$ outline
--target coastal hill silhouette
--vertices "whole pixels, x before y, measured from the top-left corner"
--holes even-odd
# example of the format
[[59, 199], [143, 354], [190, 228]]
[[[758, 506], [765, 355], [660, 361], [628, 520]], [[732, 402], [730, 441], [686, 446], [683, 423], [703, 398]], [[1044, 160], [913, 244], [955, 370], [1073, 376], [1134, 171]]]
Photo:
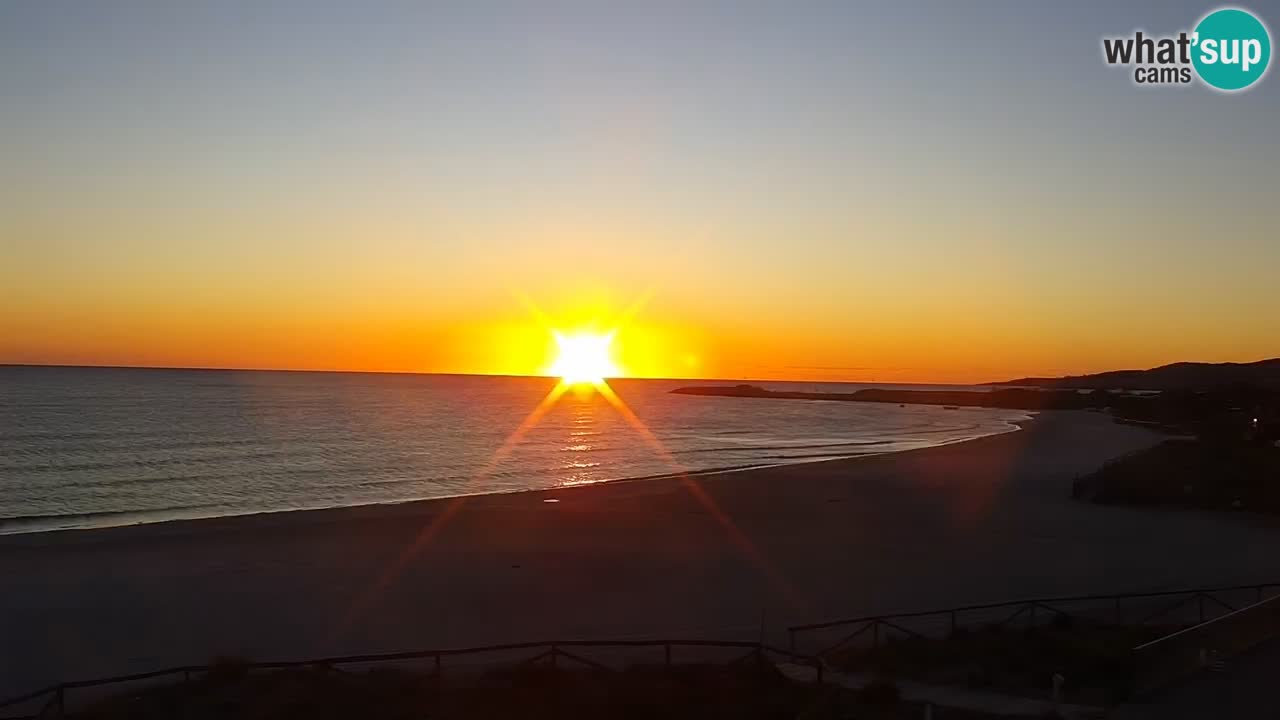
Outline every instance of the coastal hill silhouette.
[[1121, 370], [1075, 376], [1053, 378], [1045, 377], [1028, 377], [991, 383], [992, 385], [1070, 389], [1187, 390], [1198, 390], [1244, 386], [1262, 388], [1280, 389], [1280, 357], [1249, 363], [1218, 363], [1180, 362], [1143, 370]]
[[1280, 439], [1280, 357], [1251, 363], [1177, 363], [1146, 370], [1126, 370], [1057, 378], [1024, 378], [987, 384], [990, 392], [959, 389], [866, 388], [851, 392], [821, 392], [766, 388], [749, 384], [680, 387], [670, 391], [675, 394], [729, 397], [829, 401], [846, 401], [933, 405], [951, 408], [976, 407], [1035, 410], [1107, 410], [1117, 419], [1162, 426], [1173, 431], [1269, 440]]

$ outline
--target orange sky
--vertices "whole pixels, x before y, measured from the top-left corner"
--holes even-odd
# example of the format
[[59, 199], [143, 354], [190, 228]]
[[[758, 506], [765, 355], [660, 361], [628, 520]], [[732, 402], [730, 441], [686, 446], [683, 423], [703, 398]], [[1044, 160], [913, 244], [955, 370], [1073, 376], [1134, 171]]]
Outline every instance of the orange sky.
[[[17, 244], [16, 262], [0, 266], [0, 362], [521, 374], [539, 373], [549, 365], [555, 344], [548, 328], [621, 327], [614, 346], [619, 366], [634, 376], [929, 382], [977, 382], [1028, 375], [1074, 374], [1187, 360], [1249, 361], [1280, 354], [1280, 294], [1274, 293], [1273, 267], [1242, 255], [1197, 263], [1198, 250], [1166, 248], [1154, 256], [1161, 234], [1118, 242], [1130, 230], [1124, 219], [1039, 223], [1050, 211], [1022, 208], [1020, 222], [992, 236], [987, 222], [959, 218], [944, 230], [904, 218], [892, 208], [855, 223], [754, 226], [736, 222], [714, 227], [673, 218], [644, 218], [618, 210], [570, 213], [542, 210], [506, 218], [411, 219], [407, 210], [367, 213], [336, 205], [321, 216], [157, 213], [144, 208], [80, 209], [60, 215], [17, 214], [33, 242]], [[1117, 233], [1107, 264], [1071, 240], [1074, 233]], [[1193, 235], [1214, 228], [1213, 218], [1194, 217], [1168, 231]], [[1158, 272], [1136, 270], [1159, 256]], [[822, 250], [785, 240], [794, 234]], [[1024, 233], [1038, 240], [1019, 246]]]
[[[635, 309], [645, 290], [637, 285], [625, 293], [609, 290], [606, 280], [595, 280], [575, 292], [552, 288], [541, 294], [502, 290], [464, 308], [452, 306], [448, 294], [426, 289], [364, 297], [334, 285], [325, 297], [275, 298], [183, 292], [133, 286], [82, 298], [46, 298], [39, 306], [9, 289], [9, 299], [0, 310], [0, 362], [516, 374], [537, 374], [549, 367], [556, 350], [549, 328], [618, 330], [613, 356], [627, 375], [645, 377], [703, 377], [919, 382], [976, 382], [1033, 374], [1081, 373], [1124, 367], [1145, 367], [1182, 359], [1247, 361], [1265, 356], [1269, 340], [1240, 332], [1240, 327], [1140, 309], [1111, 313], [1100, 303], [1067, 310], [986, 298], [921, 298], [910, 304], [868, 296], [846, 312], [824, 306], [823, 298], [798, 293], [779, 303], [765, 296], [737, 299], [660, 285]], [[1075, 312], [1088, 319], [1081, 329], [1068, 324]], [[540, 307], [541, 318], [521, 297]]]

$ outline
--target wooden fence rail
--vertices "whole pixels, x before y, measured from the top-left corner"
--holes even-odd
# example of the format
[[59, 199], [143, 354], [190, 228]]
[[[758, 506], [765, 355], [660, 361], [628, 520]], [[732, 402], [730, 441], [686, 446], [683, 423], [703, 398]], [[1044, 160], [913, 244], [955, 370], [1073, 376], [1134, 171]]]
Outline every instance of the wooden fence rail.
[[1280, 637], [1280, 595], [1242, 608], [1141, 645], [1133, 649], [1135, 672], [1135, 690], [1140, 693], [1159, 689], [1203, 669], [1222, 663], [1264, 642]]
[[[613, 671], [606, 665], [567, 651], [566, 648], [662, 648], [664, 666], [672, 667], [672, 648], [713, 648], [745, 650], [746, 654], [735, 658], [730, 664], [737, 663], [749, 658], [761, 661], [769, 654], [817, 668], [817, 681], [822, 682], [822, 669], [816, 658], [800, 656], [758, 641], [738, 641], [671, 639], [652, 640], [560, 640], [488, 645], [475, 647], [420, 650], [400, 652], [348, 655], [284, 661], [246, 662], [236, 666], [247, 671], [316, 667], [334, 667], [416, 660], [433, 660], [435, 672], [438, 676], [443, 658], [527, 650], [542, 651], [523, 662], [535, 662], [546, 659], [553, 663], [556, 658], [562, 658], [603, 671]], [[184, 680], [216, 670], [219, 665], [183, 665], [145, 672], [94, 679], [63, 682], [0, 701], [0, 711], [44, 700], [44, 704], [38, 715], [3, 716], [2, 720], [27, 720], [31, 718], [62, 717], [65, 712], [69, 691], [171, 677]]]
[[[820, 657], [849, 646], [852, 641], [869, 637], [873, 648], [892, 633], [902, 636], [924, 636], [922, 628], [929, 627], [945, 637], [968, 625], [1005, 626], [1021, 621], [1029, 626], [1059, 618], [1098, 623], [1148, 625], [1161, 621], [1181, 621], [1187, 625], [1197, 624], [1234, 611], [1238, 605], [1253, 604], [1280, 592], [1280, 582], [1147, 592], [1047, 597], [993, 603], [975, 604], [932, 610], [864, 616], [798, 625], [788, 627], [789, 651], [797, 654], [801, 635], [847, 628], [847, 632], [838, 641], [810, 654]], [[1177, 611], [1188, 613], [1178, 618]], [[1126, 615], [1126, 604], [1132, 612]], [[1153, 609], [1152, 603], [1162, 603]]]

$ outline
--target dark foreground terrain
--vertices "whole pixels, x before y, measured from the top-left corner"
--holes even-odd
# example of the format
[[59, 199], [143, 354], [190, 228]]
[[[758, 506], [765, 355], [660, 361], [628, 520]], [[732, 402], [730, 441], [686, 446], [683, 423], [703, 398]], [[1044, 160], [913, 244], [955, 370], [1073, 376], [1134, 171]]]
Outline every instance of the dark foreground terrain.
[[1167, 441], [1108, 463], [1097, 471], [1076, 481], [1072, 493], [1078, 498], [1106, 504], [1145, 505], [1220, 510], [1244, 510], [1271, 513], [1280, 512], [1280, 449], [1270, 445], [1216, 442], [1209, 440], [1182, 438]]
[[[235, 663], [225, 663], [208, 675], [185, 682], [116, 696], [101, 701], [70, 716], [94, 720], [156, 720], [174, 718], [197, 720], [300, 718], [328, 720], [359, 718], [419, 719], [524, 718], [528, 720], [574, 718], [788, 718], [893, 720], [922, 717], [922, 707], [898, 701], [893, 685], [879, 685], [859, 691], [790, 682], [770, 665], [749, 663], [736, 666], [638, 667], [619, 672], [526, 665], [462, 679], [443, 680], [426, 673], [378, 668], [367, 672], [344, 672], [323, 667], [253, 674]], [[944, 717], [960, 720], [977, 720], [988, 716], [949, 709]]]
[[1061, 675], [1064, 701], [1096, 706], [1110, 705], [1128, 700], [1133, 691], [1129, 660], [1133, 648], [1180, 629], [1179, 625], [1117, 625], [1074, 622], [1069, 616], [1059, 616], [1054, 623], [1031, 630], [991, 626], [960, 630], [945, 638], [897, 637], [875, 648], [852, 649], [835, 653], [830, 662], [838, 668], [859, 672], [873, 672], [893, 677], [907, 678], [937, 685], [959, 686], [1008, 694], [1042, 698], [1049, 693], [1054, 675]]

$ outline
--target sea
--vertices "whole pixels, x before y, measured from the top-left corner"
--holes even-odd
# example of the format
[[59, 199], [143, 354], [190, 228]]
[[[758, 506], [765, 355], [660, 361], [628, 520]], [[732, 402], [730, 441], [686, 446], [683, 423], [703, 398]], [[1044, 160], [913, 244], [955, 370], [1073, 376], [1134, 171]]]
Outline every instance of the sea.
[[[669, 391], [685, 385], [736, 384], [742, 381], [611, 380], [612, 397], [580, 388], [554, 397], [554, 378], [447, 375], [8, 366], [0, 368], [0, 534], [111, 526], [199, 518], [412, 501], [421, 499], [566, 487], [624, 479], [817, 461], [930, 447], [1014, 430], [1025, 412], [994, 409], [679, 395]], [[987, 390], [978, 386], [752, 382], [769, 389], [848, 393], [866, 387]]]

